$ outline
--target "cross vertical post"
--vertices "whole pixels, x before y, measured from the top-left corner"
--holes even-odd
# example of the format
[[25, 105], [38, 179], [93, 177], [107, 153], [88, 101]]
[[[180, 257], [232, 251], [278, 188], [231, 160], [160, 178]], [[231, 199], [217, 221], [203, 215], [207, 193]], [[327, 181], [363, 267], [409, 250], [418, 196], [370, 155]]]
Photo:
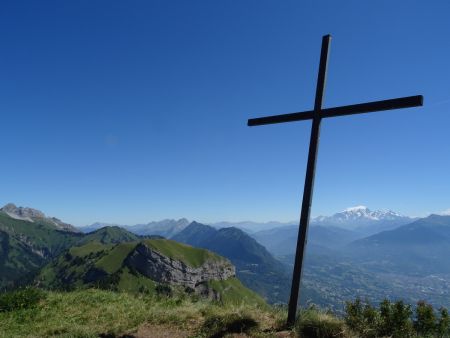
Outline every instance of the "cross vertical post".
[[326, 79], [327, 66], [329, 47], [331, 39], [331, 35], [327, 35], [322, 38], [322, 44], [315, 100], [314, 110], [308, 111], [261, 117], [249, 119], [247, 123], [248, 126], [257, 126], [271, 124], [309, 120], [312, 120], [312, 125], [309, 150], [300, 219], [293, 275], [289, 303], [287, 325], [291, 326], [295, 323], [303, 265], [304, 255], [309, 223], [317, 156], [320, 132], [320, 126], [322, 118], [338, 117], [342, 116], [375, 112], [397, 109], [416, 107], [423, 105], [423, 95], [418, 95], [357, 104], [328, 108], [322, 108], [323, 98]]
[[303, 196], [297, 244], [294, 267], [291, 287], [291, 291], [289, 303], [287, 324], [291, 326], [295, 323], [301, 278], [302, 274], [305, 248], [308, 228], [310, 215], [310, 211], [313, 193], [313, 189], [317, 156], [320, 135], [321, 113], [326, 78], [329, 47], [331, 39], [331, 35], [325, 35], [322, 39], [320, 62], [317, 83], [314, 110], [310, 140], [306, 173]]

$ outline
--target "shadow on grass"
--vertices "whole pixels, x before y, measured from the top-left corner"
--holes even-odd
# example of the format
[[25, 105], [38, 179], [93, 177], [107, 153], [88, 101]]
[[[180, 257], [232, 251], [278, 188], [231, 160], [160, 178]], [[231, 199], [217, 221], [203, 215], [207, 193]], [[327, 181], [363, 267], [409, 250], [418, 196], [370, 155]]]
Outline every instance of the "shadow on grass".
[[219, 338], [223, 337], [228, 334], [233, 333], [245, 333], [247, 334], [258, 327], [258, 323], [250, 317], [246, 316], [241, 316], [237, 314], [231, 314], [229, 315], [217, 316], [213, 316], [206, 319], [199, 332], [201, 336], [211, 338]]

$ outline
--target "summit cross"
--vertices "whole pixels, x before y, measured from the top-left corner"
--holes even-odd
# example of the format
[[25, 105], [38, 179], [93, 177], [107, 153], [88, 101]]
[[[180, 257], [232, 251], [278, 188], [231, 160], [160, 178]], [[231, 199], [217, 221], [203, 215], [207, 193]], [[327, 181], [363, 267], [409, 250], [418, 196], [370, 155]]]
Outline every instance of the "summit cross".
[[317, 155], [319, 140], [321, 119], [325, 118], [349, 115], [396, 109], [416, 107], [423, 105], [423, 96], [419, 95], [352, 105], [329, 108], [322, 108], [323, 98], [325, 86], [327, 69], [327, 65], [331, 36], [327, 35], [322, 37], [322, 44], [315, 99], [314, 110], [294, 113], [248, 119], [248, 126], [256, 126], [270, 124], [308, 120], [312, 120], [312, 125], [309, 148], [305, 180], [298, 235], [291, 290], [289, 302], [287, 323], [289, 327], [294, 324], [296, 315], [300, 284], [302, 273], [304, 254], [310, 215], [310, 211], [312, 199]]

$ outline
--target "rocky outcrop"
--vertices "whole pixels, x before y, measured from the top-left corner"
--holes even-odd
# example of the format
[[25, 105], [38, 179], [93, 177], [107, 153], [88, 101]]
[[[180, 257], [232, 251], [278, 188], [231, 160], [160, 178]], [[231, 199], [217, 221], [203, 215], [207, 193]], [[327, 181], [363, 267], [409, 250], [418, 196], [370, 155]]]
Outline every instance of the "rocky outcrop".
[[136, 247], [134, 251], [127, 257], [125, 264], [147, 277], [160, 283], [180, 285], [202, 292], [206, 283], [211, 280], [225, 280], [235, 276], [235, 268], [227, 259], [213, 260], [208, 260], [199, 267], [193, 267], [189, 266], [183, 262], [169, 258], [150, 248], [141, 242]]
[[39, 220], [43, 220], [53, 225], [60, 230], [74, 232], [80, 232], [75, 227], [69, 224], [63, 222], [57, 218], [53, 217], [48, 217], [42, 212], [38, 210], [32, 208], [26, 207], [18, 207], [12, 203], [7, 203], [4, 207], [0, 208], [0, 211], [4, 212], [10, 217], [15, 219], [28, 221], [30, 222], [34, 222]]
[[26, 207], [16, 207], [16, 205], [15, 205], [11, 203], [7, 204], [2, 208], [0, 210], [4, 212], [10, 216], [11, 217], [17, 219], [26, 220], [32, 222], [34, 218], [45, 218], [45, 216], [41, 211], [34, 209]]

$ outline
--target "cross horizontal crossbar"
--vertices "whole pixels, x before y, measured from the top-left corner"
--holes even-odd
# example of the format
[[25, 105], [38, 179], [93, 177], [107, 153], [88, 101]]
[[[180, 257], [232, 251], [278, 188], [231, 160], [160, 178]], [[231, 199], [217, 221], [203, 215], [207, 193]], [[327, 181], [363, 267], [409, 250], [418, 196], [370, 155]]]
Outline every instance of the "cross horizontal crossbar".
[[[341, 116], [365, 113], [395, 109], [407, 108], [421, 106], [423, 105], [423, 95], [413, 96], [365, 103], [338, 107], [321, 109], [318, 112], [320, 118], [324, 118]], [[248, 126], [256, 126], [270, 124], [289, 122], [313, 119], [316, 116], [317, 112], [313, 110], [309, 111], [270, 116], [250, 119], [248, 121]]]

